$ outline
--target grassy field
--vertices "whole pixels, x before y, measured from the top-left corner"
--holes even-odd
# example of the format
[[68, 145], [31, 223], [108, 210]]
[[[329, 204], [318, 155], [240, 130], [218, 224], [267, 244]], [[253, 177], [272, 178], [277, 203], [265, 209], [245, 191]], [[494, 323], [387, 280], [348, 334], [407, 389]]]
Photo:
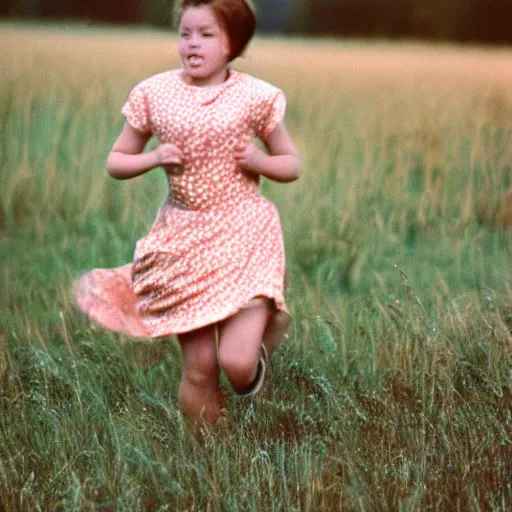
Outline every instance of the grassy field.
[[174, 36], [165, 33], [70, 27], [32, 27], [0, 24], [0, 377], [0, 511], [240, 511], [394, 510], [487, 511], [512, 508], [512, 229], [498, 225], [503, 193], [512, 186], [512, 50], [402, 44], [258, 39], [237, 67], [283, 87], [288, 99], [287, 124], [305, 159], [305, 171], [300, 181], [287, 185], [264, 182], [263, 191], [280, 208], [288, 255], [288, 302], [295, 318], [291, 338], [272, 358], [270, 376], [263, 393], [252, 403], [229, 398], [231, 422], [193, 436], [178, 411], [176, 394], [180, 375], [179, 352], [173, 340], [152, 344], [136, 344], [89, 324], [75, 310], [68, 294], [72, 278], [87, 269], [120, 265], [130, 261], [135, 241], [145, 233], [166, 193], [164, 175], [157, 171], [127, 183], [107, 179], [104, 161], [123, 122], [119, 111], [131, 88], [142, 78], [178, 65]]

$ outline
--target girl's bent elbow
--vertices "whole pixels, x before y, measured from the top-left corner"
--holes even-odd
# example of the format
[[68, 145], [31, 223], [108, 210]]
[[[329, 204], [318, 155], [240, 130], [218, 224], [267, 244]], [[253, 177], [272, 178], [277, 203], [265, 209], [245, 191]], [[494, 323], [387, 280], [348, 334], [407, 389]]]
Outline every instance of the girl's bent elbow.
[[298, 160], [297, 163], [296, 167], [294, 170], [292, 181], [295, 181], [299, 179], [302, 173], [303, 168], [303, 164], [301, 160]]
[[107, 172], [109, 176], [115, 179], [119, 179], [119, 176], [116, 170], [107, 165]]
[[121, 176], [115, 171], [107, 168], [108, 175], [112, 178], [117, 179], [121, 179]]
[[116, 179], [120, 179], [120, 175], [114, 161], [115, 157], [110, 153], [107, 159], [106, 168], [107, 172], [109, 176]]
[[299, 169], [289, 172], [283, 179], [277, 180], [286, 183], [290, 183], [295, 181], [299, 179], [301, 172], [300, 168]]

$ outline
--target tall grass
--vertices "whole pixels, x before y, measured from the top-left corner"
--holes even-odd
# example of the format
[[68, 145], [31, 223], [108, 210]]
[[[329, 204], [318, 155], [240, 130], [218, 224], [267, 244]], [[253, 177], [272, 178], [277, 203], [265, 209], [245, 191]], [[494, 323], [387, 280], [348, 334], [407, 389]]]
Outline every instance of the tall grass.
[[130, 260], [135, 241], [144, 234], [165, 194], [165, 179], [157, 172], [123, 184], [106, 178], [104, 160], [121, 126], [120, 109], [132, 85], [146, 76], [178, 65], [173, 35], [153, 32], [1, 25], [0, 127], [0, 305], [0, 510], [24, 510], [507, 510], [512, 504], [511, 326], [512, 322], [511, 231], [495, 225], [502, 195], [512, 184], [512, 53], [502, 50], [359, 42], [258, 40], [238, 67], [283, 87], [288, 99], [287, 125], [304, 156], [306, 170], [300, 181], [286, 186], [265, 182], [262, 191], [280, 206], [288, 259], [288, 301], [295, 318], [291, 339], [274, 355], [266, 390], [252, 403], [229, 398], [230, 419], [215, 429], [204, 427], [200, 436], [191, 435], [178, 411], [179, 352], [173, 340], [151, 344], [131, 342], [93, 326], [76, 312], [68, 296], [72, 277], [89, 268], [120, 265]]

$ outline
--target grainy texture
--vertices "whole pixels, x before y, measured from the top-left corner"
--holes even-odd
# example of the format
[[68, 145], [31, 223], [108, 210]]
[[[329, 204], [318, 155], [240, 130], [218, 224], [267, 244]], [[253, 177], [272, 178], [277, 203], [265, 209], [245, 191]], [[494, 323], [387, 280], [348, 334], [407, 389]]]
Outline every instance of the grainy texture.
[[0, 27], [0, 124], [0, 200], [6, 227], [0, 234], [0, 327], [9, 341], [9, 378], [0, 393], [0, 507], [10, 512], [48, 510], [139, 512], [166, 510], [201, 511], [261, 510], [266, 511], [503, 511], [512, 509], [512, 335], [512, 229], [495, 229], [503, 194], [511, 187], [512, 137], [512, 54], [511, 50], [408, 43], [255, 39], [246, 57], [234, 65], [281, 88], [288, 99], [286, 123], [306, 160], [300, 181], [284, 185], [262, 181], [262, 193], [278, 206], [287, 250], [287, 302], [294, 319], [289, 340], [272, 355], [266, 386], [254, 402], [228, 397], [230, 415], [219, 429], [204, 428], [195, 439], [180, 416], [176, 397], [180, 378], [179, 349], [172, 339], [164, 340], [165, 355], [154, 341], [125, 343], [125, 337], [101, 330], [78, 314], [66, 292], [76, 274], [97, 267], [116, 267], [132, 260], [134, 245], [149, 229], [165, 196], [167, 178], [161, 170], [124, 183], [107, 178], [104, 160], [124, 122], [118, 111], [133, 87], [146, 76], [177, 67], [176, 40], [167, 33], [76, 27]]

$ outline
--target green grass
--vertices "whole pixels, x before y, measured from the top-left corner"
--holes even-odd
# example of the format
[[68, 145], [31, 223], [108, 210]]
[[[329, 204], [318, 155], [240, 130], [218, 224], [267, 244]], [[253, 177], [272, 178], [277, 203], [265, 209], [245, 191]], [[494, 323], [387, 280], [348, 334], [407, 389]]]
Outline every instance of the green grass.
[[[105, 159], [123, 121], [118, 113], [131, 87], [145, 76], [177, 65], [173, 38], [157, 32], [67, 30], [1, 25], [0, 111], [0, 511], [270, 510], [443, 510], [506, 510], [512, 506], [512, 336], [512, 231], [495, 224], [503, 192], [512, 185], [512, 78], [492, 73], [497, 60], [510, 64], [509, 52], [482, 52], [455, 48], [260, 40], [239, 66], [284, 88], [288, 99], [287, 126], [303, 153], [306, 169], [301, 180], [288, 186], [265, 182], [262, 191], [280, 207], [288, 258], [288, 302], [294, 317], [291, 339], [272, 358], [270, 375], [263, 393], [252, 403], [229, 397], [230, 423], [190, 434], [178, 410], [179, 352], [174, 340], [140, 345], [94, 327], [76, 311], [68, 294], [73, 277], [91, 268], [121, 265], [130, 260], [135, 242], [147, 230], [165, 193], [165, 179], [157, 172], [122, 184], [106, 178]], [[463, 70], [468, 63], [481, 69], [478, 74]]]

